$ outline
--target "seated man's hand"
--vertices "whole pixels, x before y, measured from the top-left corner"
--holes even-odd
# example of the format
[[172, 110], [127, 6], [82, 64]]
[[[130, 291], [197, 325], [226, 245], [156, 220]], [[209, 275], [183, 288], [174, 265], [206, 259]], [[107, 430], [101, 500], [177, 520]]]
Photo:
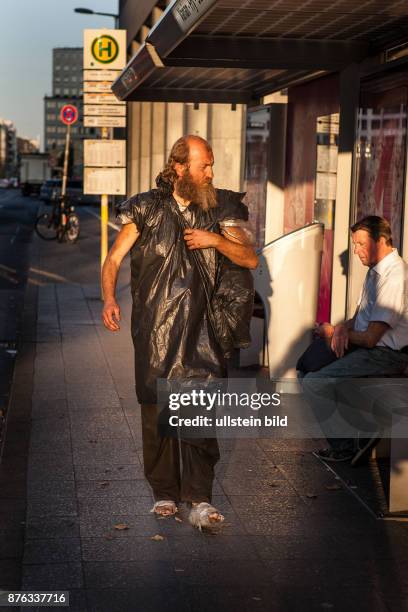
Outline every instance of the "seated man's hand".
[[338, 359], [344, 356], [345, 350], [347, 350], [349, 342], [348, 331], [347, 327], [343, 324], [339, 324], [334, 327], [334, 332], [332, 336], [331, 343], [331, 348], [335, 353]]
[[332, 338], [334, 331], [334, 326], [329, 323], [325, 322], [323, 323], [318, 323], [315, 325], [314, 332], [315, 335], [321, 338], [328, 338], [326, 339]]
[[186, 241], [187, 247], [191, 250], [196, 249], [200, 249], [212, 247], [216, 247], [220, 239], [220, 235], [214, 232], [207, 231], [203, 230], [193, 229], [186, 229], [184, 232], [184, 240]]

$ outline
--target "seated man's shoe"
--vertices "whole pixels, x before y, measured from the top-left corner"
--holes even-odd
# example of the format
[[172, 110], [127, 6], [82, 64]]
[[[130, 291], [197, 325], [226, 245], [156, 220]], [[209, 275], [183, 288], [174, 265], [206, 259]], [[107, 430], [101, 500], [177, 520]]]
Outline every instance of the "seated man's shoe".
[[366, 439], [362, 445], [354, 455], [351, 461], [351, 466], [355, 467], [364, 463], [367, 462], [370, 457], [371, 452], [374, 447], [378, 444], [381, 439], [379, 436], [373, 436], [372, 438]]
[[349, 449], [337, 449], [328, 448], [324, 449], [318, 450], [315, 454], [320, 458], [327, 462], [340, 462], [351, 461], [356, 453]]

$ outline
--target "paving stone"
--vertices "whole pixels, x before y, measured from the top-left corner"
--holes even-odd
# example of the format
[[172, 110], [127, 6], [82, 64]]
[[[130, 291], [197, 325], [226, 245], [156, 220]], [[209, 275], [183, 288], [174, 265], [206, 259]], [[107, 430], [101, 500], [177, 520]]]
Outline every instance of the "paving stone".
[[109, 498], [124, 497], [133, 497], [137, 498], [141, 496], [149, 496], [150, 490], [147, 483], [144, 479], [125, 481], [127, 480], [111, 480], [106, 479], [101, 481], [77, 481], [77, 494], [79, 499], [84, 498], [95, 498], [102, 500]]
[[5, 590], [19, 590], [21, 583], [21, 565], [20, 560], [14, 559], [0, 559], [0, 589]]
[[50, 481], [42, 480], [28, 481], [28, 500], [33, 501], [36, 499], [49, 499], [53, 501], [59, 498], [74, 498], [75, 494], [75, 485], [73, 480], [48, 480]]
[[133, 536], [125, 538], [116, 538], [109, 540], [102, 538], [82, 538], [81, 542], [82, 546], [82, 557], [85, 562], [93, 562], [100, 561], [113, 562], [149, 560], [161, 560], [166, 562], [171, 565], [172, 559], [168, 541], [166, 540], [159, 542], [154, 541], [149, 538], [141, 536], [136, 537]]
[[[86, 562], [83, 564], [86, 586], [90, 589], [94, 589], [101, 585], [106, 589], [131, 589], [139, 587], [149, 587], [158, 591], [158, 584], [160, 588], [173, 587], [177, 588], [177, 581], [178, 577], [176, 573], [171, 571], [168, 560], [152, 559], [140, 559], [137, 561], [113, 562]], [[161, 542], [155, 542], [159, 547]]]
[[[164, 531], [164, 520], [157, 520], [152, 515], [138, 516], [133, 514], [121, 515], [112, 515], [109, 513], [103, 516], [96, 508], [94, 513], [90, 512], [80, 516], [80, 529], [81, 537], [104, 537], [108, 539], [115, 538], [126, 538], [134, 536], [141, 536], [149, 538], [157, 534], [162, 534]], [[118, 530], [114, 527], [119, 524], [124, 524], [129, 528], [126, 530]]]
[[23, 560], [24, 564], [53, 564], [71, 562], [81, 562], [81, 543], [79, 538], [59, 538], [57, 539], [42, 539], [28, 540], [25, 547]]
[[30, 519], [33, 517], [39, 517], [43, 518], [61, 516], [69, 517], [70, 516], [77, 516], [77, 504], [75, 495], [68, 497], [45, 496], [41, 498], [32, 498], [36, 501], [29, 501], [27, 508], [27, 518]]
[[63, 454], [40, 452], [42, 453], [31, 453], [28, 468], [28, 472], [27, 476], [29, 485], [34, 487], [39, 481], [42, 482], [46, 479], [53, 481], [63, 481], [74, 480], [74, 471], [71, 452]]
[[127, 589], [107, 589], [87, 590], [89, 612], [128, 612], [132, 610], [136, 612], [173, 612], [176, 610], [179, 612], [191, 612], [191, 609], [184, 595], [176, 584], [169, 588], [165, 585], [160, 585], [160, 589], [150, 586], [137, 588], [133, 585]]
[[142, 466], [137, 463], [129, 465], [113, 465], [107, 462], [101, 462], [91, 466], [75, 465], [75, 476], [77, 481], [92, 480], [100, 481], [103, 480], [129, 480], [140, 479], [144, 478]]
[[125, 497], [111, 497], [101, 500], [100, 498], [88, 497], [79, 498], [79, 507], [81, 516], [87, 513], [93, 513], [98, 512], [102, 515], [109, 515], [109, 512], [112, 516], [119, 515], [133, 514], [138, 515], [144, 515], [148, 514], [153, 504], [153, 499], [151, 495], [149, 496]]
[[45, 539], [50, 538], [79, 537], [79, 522], [77, 518], [72, 516], [59, 516], [53, 517], [49, 516], [45, 518], [36, 516], [32, 516], [27, 522], [26, 529], [26, 539]]
[[92, 467], [101, 463], [101, 461], [106, 461], [112, 465], [135, 464], [140, 466], [140, 461], [136, 449], [123, 449], [119, 448], [107, 450], [100, 445], [99, 446], [95, 444], [89, 448], [82, 447], [82, 448], [74, 450], [73, 459], [75, 465], [88, 465]]
[[42, 564], [36, 565], [23, 565], [23, 582], [22, 586], [23, 590], [38, 590], [47, 589], [47, 591], [54, 590], [68, 590], [81, 588], [83, 585], [81, 564], [78, 562], [73, 562], [69, 563]]

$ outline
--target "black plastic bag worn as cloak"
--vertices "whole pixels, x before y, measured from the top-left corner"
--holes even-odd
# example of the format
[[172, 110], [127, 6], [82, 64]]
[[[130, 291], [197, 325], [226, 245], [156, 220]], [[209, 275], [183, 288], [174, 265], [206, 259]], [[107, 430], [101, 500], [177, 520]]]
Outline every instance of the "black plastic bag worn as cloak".
[[205, 211], [193, 202], [181, 212], [173, 196], [158, 189], [135, 195], [117, 207], [118, 221], [135, 223], [140, 235], [131, 250], [131, 289], [133, 302], [131, 328], [135, 352], [136, 393], [140, 404], [157, 403], [156, 382], [158, 378], [175, 380], [198, 379], [209, 381], [226, 376], [226, 360], [235, 348], [244, 348], [250, 345], [249, 326], [253, 305], [253, 279], [250, 271], [233, 263], [213, 248], [189, 250], [183, 236], [184, 229], [188, 227], [221, 233], [220, 224], [236, 221], [237, 225], [248, 220], [248, 209], [241, 201], [243, 194], [225, 190], [217, 190], [217, 206]]

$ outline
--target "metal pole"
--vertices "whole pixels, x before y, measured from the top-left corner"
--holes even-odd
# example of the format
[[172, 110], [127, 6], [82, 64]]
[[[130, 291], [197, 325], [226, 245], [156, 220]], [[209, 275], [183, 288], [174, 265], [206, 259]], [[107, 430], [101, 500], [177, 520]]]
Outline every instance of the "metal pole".
[[68, 171], [69, 149], [70, 145], [70, 131], [71, 125], [68, 123], [67, 128], [65, 146], [64, 162], [61, 194], [62, 198], [65, 198], [66, 192], [67, 181]]
[[[108, 195], [104, 193], [101, 197], [101, 247], [100, 256], [101, 274], [102, 272], [102, 268], [108, 252]], [[109, 128], [102, 128], [102, 139], [109, 139]], [[103, 301], [103, 294], [102, 281], [101, 283], [101, 297]]]

